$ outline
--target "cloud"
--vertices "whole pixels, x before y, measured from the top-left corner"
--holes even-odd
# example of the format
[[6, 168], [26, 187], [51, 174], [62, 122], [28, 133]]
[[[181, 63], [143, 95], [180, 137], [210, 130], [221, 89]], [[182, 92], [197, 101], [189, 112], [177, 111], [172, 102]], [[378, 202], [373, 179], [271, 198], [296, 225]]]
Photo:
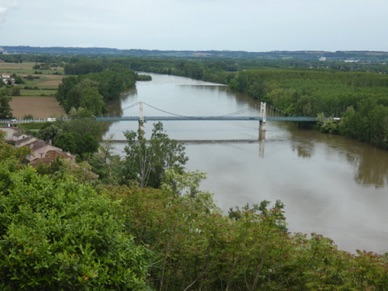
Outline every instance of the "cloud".
[[7, 12], [11, 9], [17, 7], [17, 1], [15, 0], [0, 0], [0, 26], [4, 21], [5, 23]]
[[62, 46], [74, 46], [83, 45], [103, 47], [158, 49], [190, 49], [195, 50], [206, 49], [259, 51], [315, 49], [320, 50], [388, 50], [388, 41], [382, 37], [387, 34], [388, 20], [385, 13], [388, 8], [388, 0], [368, 0], [368, 6], [364, 0], [275, 0], [119, 0], [24, 0], [0, 0], [0, 11], [1, 45]]

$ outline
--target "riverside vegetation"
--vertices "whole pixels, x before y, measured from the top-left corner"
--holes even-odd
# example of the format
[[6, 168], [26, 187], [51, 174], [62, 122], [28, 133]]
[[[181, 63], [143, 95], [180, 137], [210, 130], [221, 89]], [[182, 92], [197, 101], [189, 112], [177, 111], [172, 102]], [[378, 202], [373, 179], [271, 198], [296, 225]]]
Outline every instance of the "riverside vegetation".
[[[127, 143], [124, 158], [113, 154], [110, 142], [102, 144], [97, 152], [90, 147], [80, 148], [79, 158], [88, 162], [77, 166], [58, 160], [48, 166], [42, 165], [36, 169], [24, 164], [25, 149], [16, 149], [0, 140], [0, 259], [1, 289], [64, 289], [194, 290], [384, 290], [388, 284], [388, 256], [360, 250], [353, 254], [339, 250], [333, 241], [318, 234], [288, 233], [282, 202], [263, 201], [259, 204], [231, 209], [226, 215], [215, 205], [211, 194], [199, 190], [198, 185], [205, 175], [199, 172], [187, 172], [184, 167], [187, 160], [183, 145], [168, 138], [162, 124], [157, 123], [149, 140], [145, 139], [142, 131], [126, 133]], [[212, 76], [225, 77], [232, 88], [251, 94], [263, 94], [255, 98], [272, 99], [285, 104], [283, 109], [290, 114], [299, 110], [313, 114], [330, 101], [324, 99], [317, 107], [318, 93], [325, 88], [330, 89], [329, 79], [339, 88], [352, 88], [346, 73], [287, 69], [262, 69], [249, 71], [233, 71], [215, 70]], [[57, 139], [74, 147], [79, 138], [58, 138], [62, 133], [91, 132], [93, 111], [81, 107], [81, 98], [99, 93], [98, 100], [105, 100], [101, 82], [110, 78], [99, 78], [94, 71], [89, 77], [85, 75], [66, 77], [58, 92], [58, 99], [65, 104], [73, 104], [68, 99], [78, 95], [78, 108], [67, 111], [75, 117], [70, 125], [57, 122], [45, 125], [39, 134], [43, 137]], [[359, 73], [361, 82], [375, 80], [375, 84], [356, 91], [365, 93], [369, 87], [377, 90], [365, 100], [375, 99], [383, 115], [387, 106], [381, 93], [385, 90], [385, 75]], [[353, 91], [349, 89], [343, 94], [335, 95], [338, 102], [338, 115], [344, 107], [344, 121], [350, 105], [356, 115], [362, 98], [353, 104]], [[324, 85], [301, 94], [300, 88], [313, 84]], [[189, 61], [187, 65], [205, 68], [211, 63]], [[270, 90], [270, 83], [285, 94]], [[324, 76], [337, 73], [344, 78]], [[187, 66], [185, 61], [180, 61], [180, 68]], [[89, 175], [90, 171], [96, 172], [99, 176]], [[103, 110], [103, 106], [97, 106], [95, 110]], [[289, 102], [281, 101], [284, 95]], [[132, 71], [129, 76], [136, 76]]]
[[[127, 146], [127, 156], [121, 160], [112, 154], [108, 143], [93, 158], [101, 175], [98, 181], [95, 175], [89, 175], [84, 165], [77, 166], [58, 160], [47, 167], [42, 165], [36, 169], [22, 163], [25, 151], [0, 142], [0, 230], [1, 234], [0, 255], [0, 272], [2, 279], [0, 285], [2, 290], [72, 289], [188, 290], [384, 290], [388, 283], [388, 256], [362, 251], [352, 254], [339, 250], [333, 241], [318, 234], [289, 233], [281, 201], [271, 204], [267, 200], [255, 205], [232, 209], [226, 215], [214, 204], [211, 194], [199, 190], [198, 186], [204, 173], [184, 171], [185, 158], [174, 165], [168, 163], [168, 155], [160, 157], [160, 150], [168, 154], [171, 143], [158, 125], [150, 142], [144, 141], [141, 146], [132, 149], [130, 139]], [[140, 187], [141, 173], [150, 173], [161, 178], [158, 188]], [[117, 182], [117, 177], [133, 175], [136, 170], [139, 177]], [[173, 155], [184, 157], [184, 149], [180, 147]], [[150, 168], [143, 172], [144, 160]], [[135, 159], [133, 155], [145, 158], [141, 161]], [[131, 162], [131, 169], [122, 166]]]

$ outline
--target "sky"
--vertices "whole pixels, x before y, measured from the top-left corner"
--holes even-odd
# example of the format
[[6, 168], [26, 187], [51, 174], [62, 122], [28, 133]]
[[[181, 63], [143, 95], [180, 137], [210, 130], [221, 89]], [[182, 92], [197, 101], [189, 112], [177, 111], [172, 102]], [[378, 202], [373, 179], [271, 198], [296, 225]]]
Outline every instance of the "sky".
[[0, 46], [10, 46], [21, 45], [47, 47], [57, 46], [72, 47], [99, 47], [125, 49], [168, 50], [222, 50], [260, 52], [282, 50], [316, 50], [320, 51], [359, 50], [388, 51], [388, 0], [382, 0], [103, 0], [0, 0]]

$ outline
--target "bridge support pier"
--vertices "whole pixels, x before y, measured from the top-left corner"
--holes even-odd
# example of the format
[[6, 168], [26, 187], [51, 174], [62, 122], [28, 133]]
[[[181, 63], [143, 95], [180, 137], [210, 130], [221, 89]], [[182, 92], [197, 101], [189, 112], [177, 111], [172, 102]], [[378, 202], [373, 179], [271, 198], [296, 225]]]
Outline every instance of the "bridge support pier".
[[259, 140], [265, 140], [266, 130], [266, 104], [265, 102], [261, 102], [260, 107], [260, 116], [261, 118], [259, 126]]
[[144, 133], [144, 117], [143, 102], [140, 102], [139, 105], [139, 122], [138, 120], [139, 126], [138, 124], [139, 128], [139, 131], [143, 133]]
[[266, 136], [266, 122], [264, 121], [260, 121], [259, 128], [259, 140], [265, 140]]

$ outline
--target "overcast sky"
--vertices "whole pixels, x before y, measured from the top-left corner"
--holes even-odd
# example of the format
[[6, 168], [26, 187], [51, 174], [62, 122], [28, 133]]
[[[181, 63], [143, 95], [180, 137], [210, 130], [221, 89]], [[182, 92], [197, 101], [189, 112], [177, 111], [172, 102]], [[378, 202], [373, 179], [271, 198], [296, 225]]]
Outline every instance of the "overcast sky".
[[15, 45], [85, 47], [104, 47], [124, 49], [195, 50], [240, 50], [253, 52], [279, 50], [369, 50], [388, 51], [388, 0], [163, 0], [0, 0], [0, 46]]

